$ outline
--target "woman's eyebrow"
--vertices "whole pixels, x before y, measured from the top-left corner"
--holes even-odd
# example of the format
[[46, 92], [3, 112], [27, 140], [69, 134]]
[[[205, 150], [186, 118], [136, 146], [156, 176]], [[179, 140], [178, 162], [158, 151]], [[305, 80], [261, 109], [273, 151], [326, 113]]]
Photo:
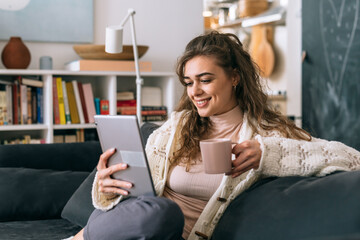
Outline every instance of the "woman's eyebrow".
[[[208, 72], [205, 72], [195, 75], [196, 78], [199, 78], [203, 76], [209, 75], [214, 76], [215, 74]], [[190, 77], [186, 76], [184, 76], [184, 79], [190, 79]]]

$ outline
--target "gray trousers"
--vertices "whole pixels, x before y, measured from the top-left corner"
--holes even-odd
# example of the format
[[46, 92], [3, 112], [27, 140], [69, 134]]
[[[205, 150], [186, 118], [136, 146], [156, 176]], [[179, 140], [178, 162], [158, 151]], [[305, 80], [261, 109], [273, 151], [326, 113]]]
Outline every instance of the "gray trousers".
[[97, 209], [93, 211], [84, 230], [84, 239], [87, 240], [143, 240], [147, 239], [172, 240], [182, 239], [181, 237], [184, 225], [184, 217], [182, 211], [176, 203], [166, 198], [160, 197], [140, 196], [142, 197], [131, 197], [121, 202], [111, 210], [105, 212]]

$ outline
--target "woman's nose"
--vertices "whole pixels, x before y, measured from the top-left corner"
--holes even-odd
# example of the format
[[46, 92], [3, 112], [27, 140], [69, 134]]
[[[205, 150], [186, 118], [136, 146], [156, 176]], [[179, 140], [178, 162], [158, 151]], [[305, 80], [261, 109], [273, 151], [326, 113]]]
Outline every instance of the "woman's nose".
[[192, 89], [192, 93], [194, 96], [199, 95], [203, 93], [203, 91], [199, 83], [195, 82], [194, 83]]

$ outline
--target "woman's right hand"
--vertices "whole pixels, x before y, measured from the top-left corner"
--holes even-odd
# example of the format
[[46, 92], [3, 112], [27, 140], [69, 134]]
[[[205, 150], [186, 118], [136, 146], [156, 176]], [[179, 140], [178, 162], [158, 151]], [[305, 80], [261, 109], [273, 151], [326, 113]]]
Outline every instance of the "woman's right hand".
[[129, 193], [124, 189], [129, 189], [132, 187], [132, 183], [124, 181], [111, 178], [111, 175], [115, 173], [116, 172], [124, 170], [128, 167], [127, 164], [123, 163], [118, 164], [108, 167], [107, 166], [108, 161], [111, 156], [115, 153], [116, 149], [114, 147], [113, 149], [109, 149], [102, 154], [101, 154], [97, 167], [97, 171], [98, 171], [97, 175], [98, 181], [99, 191], [105, 194], [114, 193], [122, 195], [128, 195]]

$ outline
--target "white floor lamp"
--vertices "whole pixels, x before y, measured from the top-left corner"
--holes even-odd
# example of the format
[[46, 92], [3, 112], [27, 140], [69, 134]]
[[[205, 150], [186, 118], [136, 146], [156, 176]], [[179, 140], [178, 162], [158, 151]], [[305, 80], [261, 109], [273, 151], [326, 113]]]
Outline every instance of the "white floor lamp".
[[128, 14], [123, 20], [120, 25], [106, 27], [105, 51], [108, 53], [121, 53], [123, 50], [123, 27], [130, 18], [131, 27], [132, 41], [134, 57], [135, 62], [136, 80], [136, 113], [139, 123], [143, 122], [142, 121], [141, 112], [141, 87], [143, 83], [143, 79], [141, 77], [139, 67], [139, 61], [137, 45], [136, 39], [134, 19], [135, 11], [134, 9], [128, 9]]

